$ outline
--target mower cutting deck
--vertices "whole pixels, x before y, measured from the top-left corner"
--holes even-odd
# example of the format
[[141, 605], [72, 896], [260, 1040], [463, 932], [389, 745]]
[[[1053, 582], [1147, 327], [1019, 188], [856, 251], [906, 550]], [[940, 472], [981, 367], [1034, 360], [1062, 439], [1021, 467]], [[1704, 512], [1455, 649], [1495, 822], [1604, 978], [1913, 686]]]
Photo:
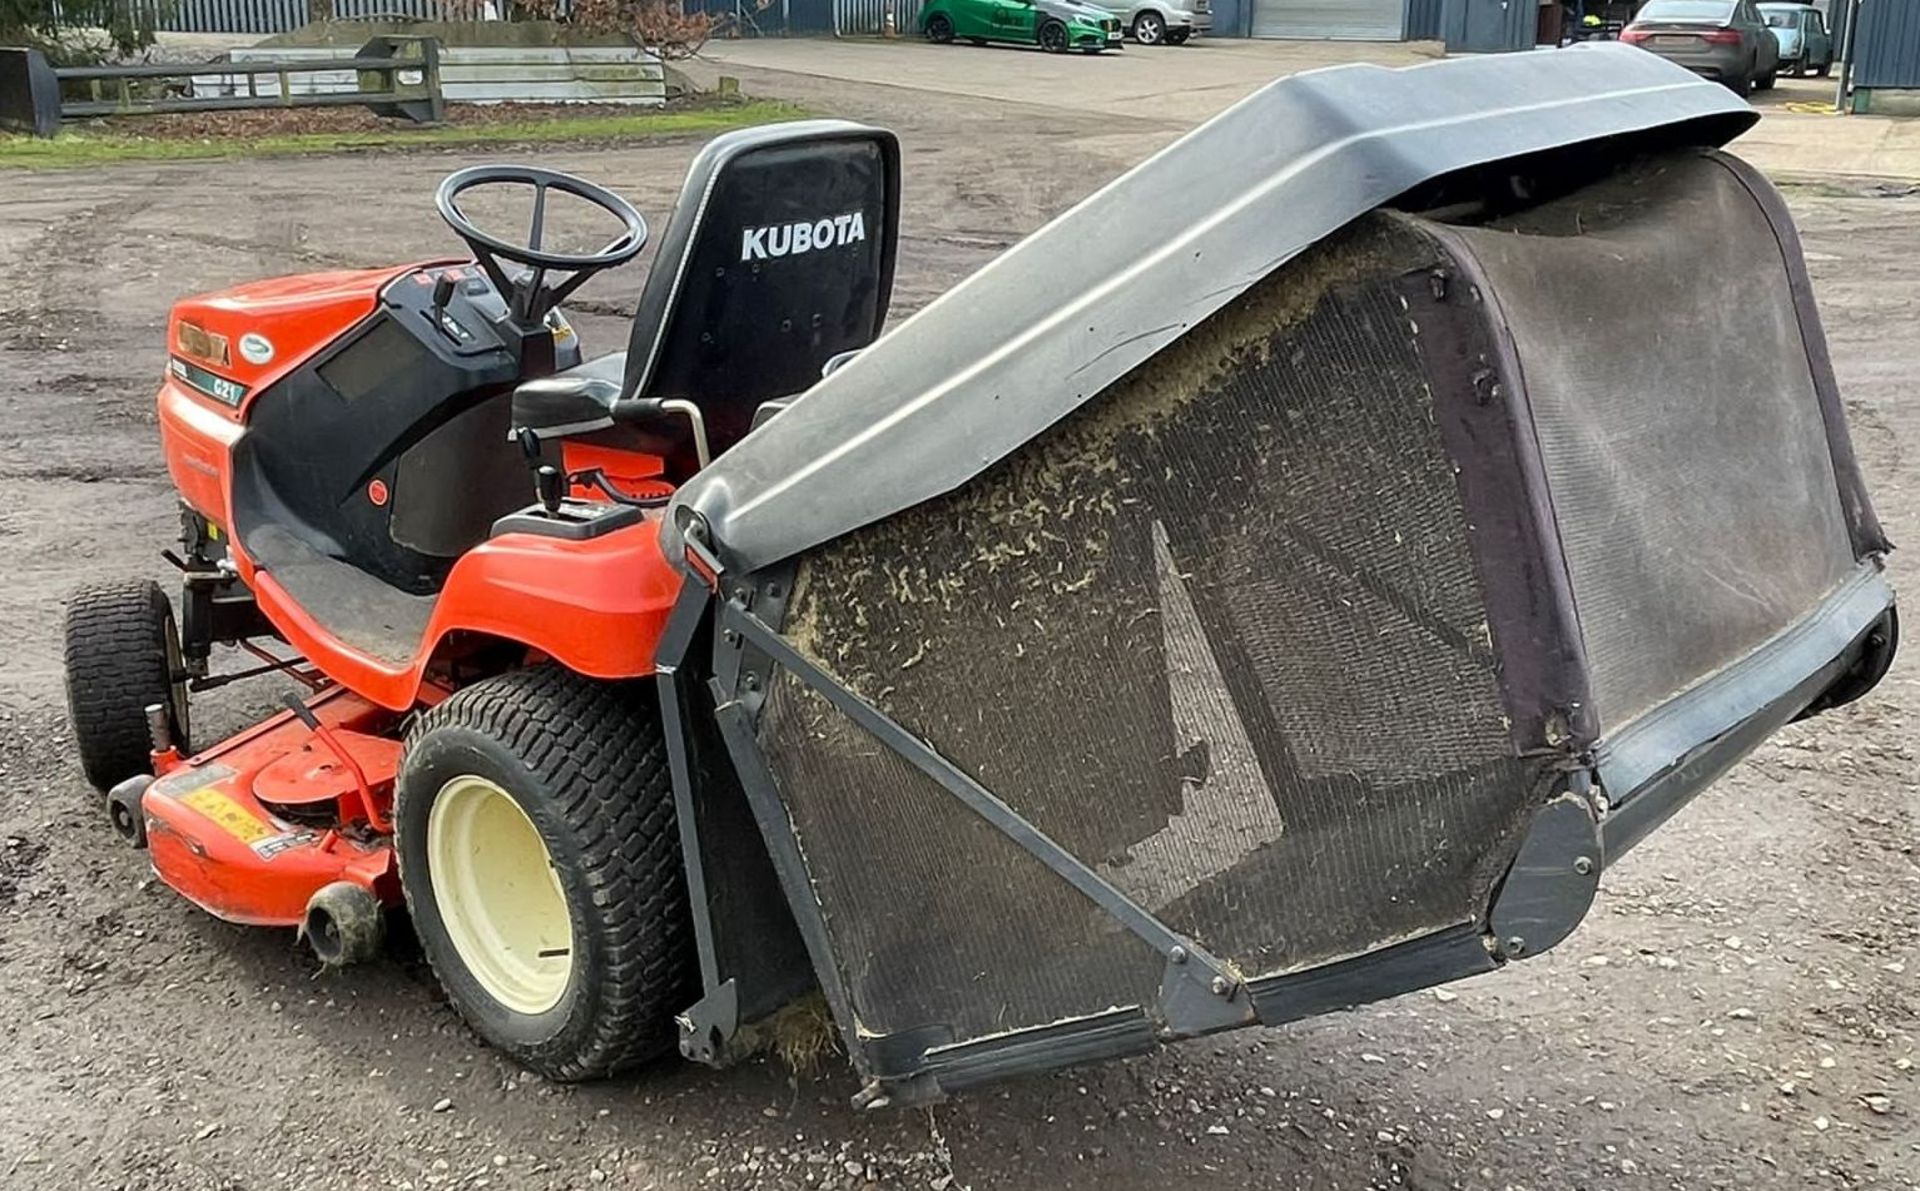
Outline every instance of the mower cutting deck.
[[[392, 731], [396, 716], [340, 687], [331, 687], [297, 712], [290, 710], [185, 760], [160, 765], [156, 780], [140, 783], [139, 815], [126, 815], [128, 824], [140, 823], [157, 872], [175, 889], [216, 916], [243, 924], [308, 926], [309, 903], [319, 890], [343, 880], [385, 905], [400, 902], [389, 843], [391, 794], [402, 750]], [[108, 796], [116, 803], [132, 803], [130, 788]], [[354, 960], [372, 957], [356, 952], [331, 959]]]
[[[829, 120], [723, 135], [695, 160], [645, 285], [626, 352], [584, 359], [558, 304], [588, 277], [637, 254], [647, 227], [624, 200], [578, 179], [526, 167], [465, 169], [442, 184], [438, 205], [474, 259], [277, 280], [181, 302], [170, 320], [161, 438], [184, 503], [181, 616], [151, 583], [82, 592], [69, 610], [69, 693], [82, 764], [167, 884], [227, 920], [302, 927], [329, 964], [376, 954], [382, 908], [404, 903], [450, 1001], [488, 1041], [556, 1079], [603, 1075], [671, 1047], [708, 1064], [735, 1058], [754, 1024], [817, 985], [873, 1105], [921, 1101], [984, 1080], [1385, 997], [1541, 953], [1577, 927], [1606, 866], [1782, 723], [1857, 698], [1884, 674], [1898, 637], [1881, 535], [1860, 477], [1790, 220], [1766, 180], [1717, 149], [1754, 118], [1724, 90], [1644, 54], [1610, 47], [1307, 74], [1271, 85], [1111, 184], [884, 337], [899, 216], [898, 148], [887, 132]], [[255, 673], [300, 680], [287, 711], [210, 748], [191, 742], [190, 693]], [[587, 199], [619, 225], [606, 250], [569, 256], [540, 248], [549, 191]], [[460, 207], [470, 189], [504, 185], [532, 198], [526, 245], [484, 233]], [[249, 650], [249, 669], [213, 668], [215, 644]]]

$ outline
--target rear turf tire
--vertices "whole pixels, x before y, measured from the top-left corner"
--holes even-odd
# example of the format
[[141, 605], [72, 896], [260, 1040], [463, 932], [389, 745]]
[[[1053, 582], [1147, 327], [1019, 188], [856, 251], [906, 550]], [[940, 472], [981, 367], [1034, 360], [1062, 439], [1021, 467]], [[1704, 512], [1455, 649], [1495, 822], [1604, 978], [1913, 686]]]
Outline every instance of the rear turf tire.
[[145, 708], [156, 703], [166, 708], [174, 745], [184, 754], [190, 752], [188, 702], [177, 629], [169, 601], [158, 584], [148, 579], [85, 587], [73, 596], [66, 611], [64, 654], [69, 714], [82, 767], [90, 783], [104, 791], [130, 777], [152, 772], [152, 740]]
[[693, 1000], [691, 930], [664, 741], [651, 684], [595, 682], [551, 665], [508, 673], [465, 688], [423, 715], [409, 735], [396, 788], [394, 819], [402, 885], [423, 950], [454, 1007], [487, 1042], [549, 1078], [570, 1081], [605, 1076], [654, 1058], [674, 1045], [673, 1016]]

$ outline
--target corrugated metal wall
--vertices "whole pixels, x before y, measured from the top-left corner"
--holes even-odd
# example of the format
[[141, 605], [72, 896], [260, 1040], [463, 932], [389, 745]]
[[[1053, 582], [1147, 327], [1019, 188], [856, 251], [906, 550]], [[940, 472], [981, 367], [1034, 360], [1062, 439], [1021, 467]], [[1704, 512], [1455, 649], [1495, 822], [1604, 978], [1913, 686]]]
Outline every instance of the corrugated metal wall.
[[1850, 7], [1850, 0], [1811, 0], [1815, 8], [1823, 13], [1833, 41], [1836, 63], [1844, 56], [1844, 42]]
[[1443, 38], [1443, 0], [1406, 0], [1405, 37], [1409, 40], [1439, 40]]
[[1531, 49], [1535, 45], [1538, 23], [1538, 0], [1444, 0], [1442, 22], [1446, 44], [1449, 51], [1490, 52]]
[[[309, 24], [313, 0], [129, 0], [136, 12], [151, 13], [155, 28], [169, 32], [274, 34], [297, 29]], [[777, 35], [789, 32], [834, 33], [839, 7], [848, 0], [776, 0], [761, 9], [751, 0], [683, 0], [685, 11], [734, 16], [743, 35]], [[341, 20], [389, 19], [443, 20], [442, 0], [332, 0], [332, 17]], [[921, 0], [895, 0], [899, 11], [917, 14]], [[569, 0], [559, 0], [559, 12], [563, 17], [570, 7]], [[871, 0], [877, 11], [880, 0]]]
[[[130, 0], [135, 11], [151, 13], [157, 29], [174, 32], [270, 34], [291, 31], [309, 24], [312, 0]], [[432, 20], [442, 17], [439, 0], [333, 0], [332, 7], [335, 19], [363, 19], [393, 17]]]
[[1852, 57], [1853, 67], [1852, 81], [1855, 88], [1920, 88], [1920, 0], [1860, 0]]
[[833, 0], [680, 0], [686, 13], [707, 13], [717, 18], [726, 15], [732, 16], [739, 36], [775, 36], [794, 31], [831, 32]]
[[1251, 36], [1258, 38], [1301, 39], [1376, 40], [1402, 40], [1404, 13], [1402, 0], [1252, 0]]
[[924, 0], [833, 0], [833, 32], [840, 36], [876, 36], [883, 32], [884, 15], [889, 9], [894, 13], [896, 33], [902, 38], [919, 36], [919, 14]]
[[782, 0], [781, 6], [784, 12], [785, 32], [792, 34], [825, 34], [835, 32], [837, 12], [836, 0]]

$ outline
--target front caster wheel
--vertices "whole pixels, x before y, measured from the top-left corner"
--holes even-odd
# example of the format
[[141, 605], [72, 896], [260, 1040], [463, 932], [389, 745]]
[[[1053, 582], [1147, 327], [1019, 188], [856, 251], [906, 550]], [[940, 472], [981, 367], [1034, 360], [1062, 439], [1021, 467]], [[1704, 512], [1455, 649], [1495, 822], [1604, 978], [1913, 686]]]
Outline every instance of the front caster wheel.
[[320, 961], [326, 968], [336, 968], [368, 962], [378, 957], [384, 947], [385, 921], [382, 905], [367, 889], [348, 881], [338, 881], [322, 887], [309, 899], [301, 932]]
[[651, 684], [597, 682], [558, 668], [543, 666], [502, 675], [465, 688], [423, 715], [410, 734], [396, 788], [394, 821], [402, 885], [424, 952], [453, 1005], [486, 1041], [551, 1079], [575, 1080], [605, 1076], [674, 1048], [674, 1015], [694, 999], [692, 937], [665, 747]]
[[109, 820], [116, 832], [131, 846], [137, 849], [146, 849], [148, 840], [142, 800], [145, 792], [154, 779], [147, 774], [139, 774], [118, 783], [107, 793], [107, 809]]

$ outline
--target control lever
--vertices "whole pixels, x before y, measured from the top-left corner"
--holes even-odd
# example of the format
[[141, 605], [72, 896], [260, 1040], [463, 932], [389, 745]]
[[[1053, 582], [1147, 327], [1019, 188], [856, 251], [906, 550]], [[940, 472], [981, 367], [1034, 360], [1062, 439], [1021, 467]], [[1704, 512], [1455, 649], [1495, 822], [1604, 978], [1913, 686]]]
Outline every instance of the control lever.
[[452, 277], [443, 273], [436, 280], [433, 288], [432, 299], [432, 305], [437, 315], [442, 313], [452, 298], [455, 290], [456, 284]]
[[[285, 705], [294, 715], [342, 765], [354, 780], [364, 817], [370, 828], [376, 832], [388, 835], [392, 830], [391, 821], [377, 805], [374, 793], [363, 768], [348, 749], [297, 695], [289, 693], [284, 698]], [[342, 819], [349, 818], [343, 806]]]
[[559, 469], [550, 464], [542, 464], [535, 472], [537, 499], [549, 515], [558, 515], [567, 487], [566, 477]]
[[540, 459], [542, 454], [541, 441], [537, 433], [527, 426], [516, 426], [512, 432], [512, 437], [520, 446], [524, 456], [530, 464]]

